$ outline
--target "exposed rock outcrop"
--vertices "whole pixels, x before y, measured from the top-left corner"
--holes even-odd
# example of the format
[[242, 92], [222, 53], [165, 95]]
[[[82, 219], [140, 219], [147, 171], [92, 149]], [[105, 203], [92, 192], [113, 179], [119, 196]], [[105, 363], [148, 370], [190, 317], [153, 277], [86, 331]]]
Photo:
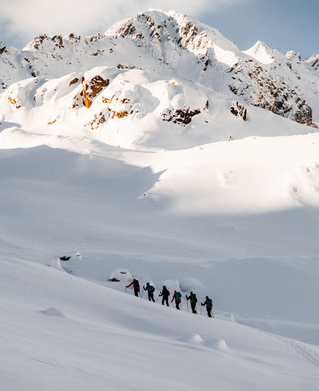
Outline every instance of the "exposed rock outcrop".
[[207, 112], [209, 104], [209, 102], [207, 99], [205, 106], [202, 108], [191, 109], [190, 107], [186, 108], [168, 108], [160, 113], [164, 121], [170, 122], [171, 121], [175, 124], [181, 125], [184, 126], [188, 125], [192, 120], [193, 117], [201, 113], [202, 112]]
[[309, 106], [305, 100], [298, 105], [298, 110], [294, 112], [292, 116], [292, 120], [301, 124], [305, 124], [306, 125], [314, 128], [318, 128], [317, 124], [314, 123], [312, 119], [312, 110]]
[[167, 109], [161, 113], [162, 118], [163, 116], [163, 121], [167, 121], [168, 122], [172, 121], [175, 124], [177, 124], [185, 126], [189, 124], [194, 116], [199, 114], [201, 113], [200, 109], [196, 109], [192, 110], [189, 106], [188, 108], [178, 109]]
[[307, 60], [306, 60], [307, 62], [310, 66], [313, 71], [317, 71], [319, 68], [319, 54], [315, 55], [314, 55]]
[[19, 102], [18, 98], [12, 97], [10, 93], [8, 96], [8, 98], [9, 102], [17, 109], [19, 109], [21, 107], [21, 103]]
[[69, 86], [70, 86], [77, 83], [79, 80], [78, 78], [74, 78], [70, 81]]
[[84, 75], [81, 80], [82, 92], [83, 102], [86, 107], [89, 108], [91, 107], [93, 100], [103, 89], [104, 88], [108, 86], [110, 82], [110, 79], [105, 80], [100, 76], [98, 75], [86, 82]]
[[283, 78], [274, 78], [269, 71], [261, 67], [258, 63], [253, 60], [247, 60], [249, 61], [238, 63], [232, 73], [232, 82], [228, 87], [234, 94], [242, 97], [244, 101], [253, 105], [270, 111], [283, 117], [293, 119], [297, 122], [311, 126], [312, 120], [312, 111], [308, 104], [304, 107], [302, 116], [299, 112], [300, 108], [294, 103], [302, 100], [297, 91], [293, 89], [285, 82]]
[[2, 42], [0, 40], [0, 55], [4, 53], [8, 53], [8, 51], [6, 45]]
[[122, 98], [124, 99], [116, 98], [113, 94], [113, 96], [109, 98], [102, 96], [102, 103], [105, 104], [105, 109], [94, 115], [92, 119], [86, 126], [88, 126], [93, 130], [98, 129], [101, 125], [109, 120], [118, 119], [122, 119], [130, 116], [137, 119], [139, 118], [139, 113], [137, 109], [136, 110], [136, 105], [132, 104], [129, 98]]
[[63, 41], [63, 39], [61, 35], [56, 35], [52, 37], [49, 37], [45, 34], [41, 35], [36, 36], [30, 44], [26, 46], [26, 49], [29, 50], [44, 51], [49, 49], [52, 52], [55, 48], [59, 48], [60, 49], [64, 48]]
[[232, 114], [238, 118], [242, 118], [245, 122], [247, 119], [247, 110], [246, 106], [242, 104], [237, 101], [234, 101], [231, 106], [230, 111]]

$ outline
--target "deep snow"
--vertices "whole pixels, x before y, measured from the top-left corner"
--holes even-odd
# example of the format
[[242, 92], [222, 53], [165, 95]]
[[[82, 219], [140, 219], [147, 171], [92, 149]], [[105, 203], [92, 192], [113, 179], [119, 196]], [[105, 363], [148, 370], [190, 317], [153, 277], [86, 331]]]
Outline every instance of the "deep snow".
[[[248, 390], [278, 388], [290, 390], [316, 389], [318, 381], [319, 351], [318, 342], [318, 222], [316, 182], [317, 174], [316, 162], [317, 134], [287, 137], [246, 139], [208, 145], [183, 151], [125, 150], [85, 138], [45, 136], [16, 129], [2, 133], [4, 145], [7, 138], [17, 145], [28, 136], [33, 143], [46, 142], [51, 145], [1, 150], [1, 251], [2, 321], [1, 378], [6, 390], [112, 389], [139, 388], [151, 383], [153, 389], [229, 389]], [[125, 282], [108, 281], [119, 268], [126, 269], [143, 283], [154, 282], [157, 295], [164, 283], [172, 290], [179, 286], [183, 293], [182, 311], [148, 302], [146, 293], [138, 300], [129, 288], [125, 295]], [[185, 298], [191, 289], [199, 298], [198, 311], [207, 294], [213, 298], [215, 319], [208, 319], [204, 308], [201, 316], [188, 313]], [[72, 256], [68, 262], [57, 261], [63, 255]], [[221, 177], [229, 172], [229, 183]], [[197, 186], [187, 185], [186, 177]], [[257, 149], [259, 157], [250, 152]], [[260, 181], [254, 186], [256, 174]]]

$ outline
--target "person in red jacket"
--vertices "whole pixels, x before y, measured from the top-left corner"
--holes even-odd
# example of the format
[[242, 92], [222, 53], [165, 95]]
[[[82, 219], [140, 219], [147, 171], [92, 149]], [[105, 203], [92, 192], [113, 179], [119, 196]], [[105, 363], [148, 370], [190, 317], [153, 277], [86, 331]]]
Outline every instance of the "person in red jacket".
[[138, 280], [134, 278], [132, 282], [127, 286], [125, 287], [127, 288], [133, 285], [135, 296], [139, 297], [140, 287], [139, 282]]

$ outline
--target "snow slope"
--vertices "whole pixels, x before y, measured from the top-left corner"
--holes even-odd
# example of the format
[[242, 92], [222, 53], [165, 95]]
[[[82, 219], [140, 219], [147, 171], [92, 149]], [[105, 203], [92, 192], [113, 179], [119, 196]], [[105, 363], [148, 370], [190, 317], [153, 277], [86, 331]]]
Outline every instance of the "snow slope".
[[2, 320], [1, 378], [4, 389], [45, 390], [96, 390], [108, 388], [120, 390], [128, 388], [135, 390], [151, 384], [156, 391], [165, 388], [180, 390], [209, 389], [213, 388], [226, 389], [232, 388], [250, 390], [257, 389], [266, 390], [270, 388], [315, 390], [318, 379], [318, 348], [244, 326], [230, 320], [205, 318], [163, 307], [69, 275], [51, 268], [10, 258], [1, 262], [3, 294], [1, 304]]
[[[71, 47], [54, 37], [54, 51], [69, 50], [70, 60], [96, 45], [102, 47], [109, 39], [126, 40], [114, 56], [114, 64], [95, 56], [101, 63], [78, 61], [79, 70], [67, 65], [55, 68], [56, 57], [51, 57], [53, 73], [22, 78], [9, 85], [0, 96], [0, 199], [1, 327], [0, 374], [2, 387], [5, 391], [139, 389], [148, 385], [157, 390], [261, 390], [278, 389], [290, 391], [317, 390], [319, 377], [318, 239], [319, 231], [319, 137], [315, 128], [282, 118], [220, 88], [196, 80], [196, 66], [190, 70], [193, 80], [185, 74], [148, 67], [158, 62], [150, 32], [164, 14], [152, 9], [131, 21], [120, 22], [106, 33], [88, 41], [73, 38]], [[215, 41], [211, 48], [218, 56], [222, 49], [227, 52], [227, 62], [234, 54], [241, 56], [240, 51], [215, 31], [199, 24], [197, 32], [191, 19], [175, 13], [166, 13], [166, 34], [173, 33], [172, 26], [188, 27], [181, 45], [189, 49], [183, 56], [200, 49], [194, 43], [200, 33]], [[182, 310], [148, 302], [146, 292], [138, 299], [126, 286], [133, 276], [139, 278], [141, 285], [151, 282], [156, 287], [155, 299], [165, 284], [173, 295], [175, 288], [182, 292]], [[260, 43], [244, 57], [265, 64], [264, 72], [270, 72], [282, 57]], [[130, 53], [135, 53], [135, 47], [145, 51], [145, 57], [135, 70], [117, 66]], [[197, 315], [190, 313], [185, 297], [192, 291], [198, 295]], [[207, 294], [214, 300], [213, 319], [208, 318], [202, 305]], [[25, 51], [39, 51], [34, 42]], [[144, 30], [144, 38], [137, 35], [138, 29]], [[50, 40], [42, 39], [45, 51]], [[172, 44], [166, 36], [163, 46]]]
[[[2, 334], [1, 377], [7, 389], [102, 389], [106, 386], [120, 390], [130, 386], [136, 389], [151, 383], [155, 389], [170, 387], [178, 389], [211, 389], [212, 384], [221, 389], [266, 389], [280, 385], [282, 389], [316, 389], [318, 380], [318, 279], [317, 167], [308, 163], [315, 160], [318, 142], [316, 134], [274, 138], [255, 138], [212, 144], [181, 151], [131, 150], [109, 146], [93, 139], [33, 134], [25, 130], [2, 131], [3, 140], [13, 144], [1, 152], [1, 238]], [[133, 297], [130, 290], [125, 294], [125, 280], [119, 283], [107, 281], [118, 268], [124, 268], [143, 282], [152, 281], [156, 287], [156, 296], [165, 283], [171, 291], [179, 286], [184, 297], [181, 312], [155, 304]], [[185, 295], [194, 290], [202, 303], [207, 294], [214, 299], [214, 319], [188, 313]], [[68, 262], [56, 261], [62, 255], [73, 256]], [[28, 136], [30, 144], [20, 148]], [[259, 159], [252, 151], [259, 151]]]
[[[35, 131], [68, 135], [71, 128], [77, 128], [77, 133], [83, 133], [84, 126], [91, 134], [86, 137], [92, 137], [112, 145], [133, 148], [141, 146], [170, 149], [188, 148], [212, 142], [239, 139], [249, 136], [275, 136], [305, 134], [313, 132], [313, 128], [292, 124], [286, 125], [286, 120], [275, 116], [268, 111], [244, 104], [210, 88], [204, 87], [200, 84], [186, 79], [166, 78], [157, 73], [144, 70], [124, 70], [113, 67], [96, 67], [83, 74], [73, 73], [58, 79], [31, 78], [12, 84], [0, 97], [0, 110], [6, 123], [2, 127], [22, 126]], [[271, 118], [272, 127], [266, 122]]]

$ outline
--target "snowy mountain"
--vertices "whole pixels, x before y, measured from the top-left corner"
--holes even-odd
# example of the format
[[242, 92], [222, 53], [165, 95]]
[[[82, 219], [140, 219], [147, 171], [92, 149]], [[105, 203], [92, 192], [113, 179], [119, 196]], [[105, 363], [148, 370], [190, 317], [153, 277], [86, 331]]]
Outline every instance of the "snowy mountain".
[[[135, 18], [118, 23], [104, 33], [85, 38], [70, 34], [66, 37], [58, 36], [49, 37], [45, 35], [37, 37], [22, 50], [7, 48], [1, 43], [0, 81], [5, 91], [14, 83], [32, 77], [36, 80], [44, 78], [59, 78], [74, 72], [83, 74], [97, 66], [116, 67], [120, 69], [130, 69], [147, 70], [169, 78], [178, 78], [189, 79], [223, 94], [232, 100], [239, 101], [239, 105], [248, 104], [265, 109], [300, 123], [316, 127], [315, 121], [319, 121], [319, 115], [314, 108], [318, 106], [318, 77], [311, 70], [316, 68], [313, 62], [301, 62], [299, 56], [290, 51], [285, 56], [260, 42], [246, 52], [241, 52], [237, 46], [222, 36], [219, 31], [173, 11], [169, 12], [150, 10], [144, 13], [138, 14]], [[194, 106], [191, 111], [200, 109]]]
[[[244, 52], [214, 29], [173, 11], [148, 10], [91, 37], [38, 36], [22, 50], [7, 47], [0, 41], [0, 178], [1, 194], [0, 201], [1, 327], [0, 374], [2, 388], [7, 391], [106, 390], [139, 390], [147, 385], [156, 390], [253, 390], [316, 391], [318, 387], [319, 345], [319, 286], [319, 168], [318, 55], [304, 61], [293, 51], [284, 55], [260, 42]], [[139, 279], [141, 291], [138, 299], [127, 286], [134, 277]], [[164, 285], [170, 290], [170, 308], [162, 305], [160, 293]], [[177, 310], [171, 301], [175, 289], [182, 293], [181, 311]], [[191, 291], [197, 294], [197, 314], [191, 313], [188, 297]], [[207, 295], [214, 301], [213, 318], [208, 318], [204, 304]], [[155, 303], [147, 301], [146, 282], [155, 286]]]

